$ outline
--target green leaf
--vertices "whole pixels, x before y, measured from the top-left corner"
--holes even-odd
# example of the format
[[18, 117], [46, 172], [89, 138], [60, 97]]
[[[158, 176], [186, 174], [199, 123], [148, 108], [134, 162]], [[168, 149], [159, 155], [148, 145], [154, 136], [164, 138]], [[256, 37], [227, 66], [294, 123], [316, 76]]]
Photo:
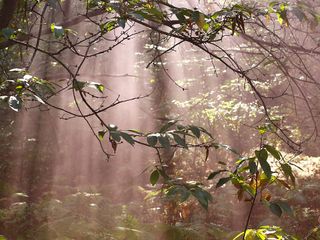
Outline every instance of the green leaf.
[[121, 137], [127, 142], [132, 145], [136, 144], [135, 143], [135, 142], [132, 136], [124, 132], [120, 132]]
[[292, 173], [292, 169], [290, 165], [286, 163], [285, 164], [281, 164], [281, 167], [284, 172], [286, 176], [290, 176]]
[[118, 25], [124, 29], [126, 24], [127, 20], [123, 18], [119, 18], [118, 21]]
[[281, 155], [279, 151], [276, 150], [273, 146], [269, 145], [265, 145], [265, 147], [270, 154], [275, 158], [278, 160], [282, 159], [281, 158]]
[[166, 196], [170, 198], [174, 197], [175, 199], [178, 195], [180, 201], [183, 202], [187, 200], [191, 194], [189, 190], [184, 186], [177, 186], [173, 185], [175, 186], [171, 186], [166, 193]]
[[0, 240], [7, 240], [7, 238], [6, 238], [2, 235], [0, 235]]
[[287, 12], [288, 11], [285, 10], [281, 11], [277, 13], [276, 13], [279, 24], [281, 25], [285, 24], [288, 25]]
[[226, 183], [231, 180], [231, 177], [227, 177], [219, 179], [218, 183], [216, 184], [216, 188], [218, 188], [222, 186]]
[[266, 126], [262, 126], [258, 127], [259, 134], [262, 135], [266, 133], [267, 133], [268, 130]]
[[8, 100], [9, 107], [13, 110], [17, 112], [21, 109], [22, 105], [22, 101], [20, 97], [18, 95], [16, 96], [10, 96]]
[[186, 143], [185, 139], [184, 139], [177, 134], [172, 134], [176, 143], [184, 148], [186, 148], [187, 150], [188, 147]]
[[283, 171], [286, 177], [290, 177], [290, 178], [293, 184], [294, 182], [295, 184], [295, 178], [293, 174], [291, 166], [289, 164], [285, 163], [286, 164], [281, 164], [281, 168]]
[[255, 196], [256, 190], [248, 184], [244, 183], [242, 183], [241, 186], [243, 189], [253, 197]]
[[62, 26], [58, 26], [53, 23], [52, 23], [50, 27], [51, 31], [54, 35], [56, 38], [60, 38], [64, 36], [65, 32]]
[[268, 157], [268, 154], [266, 150], [264, 149], [260, 149], [262, 150], [256, 150], [255, 153], [256, 156], [259, 161], [266, 161]]
[[277, 200], [279, 201], [274, 201], [274, 203], [275, 203], [281, 208], [283, 212], [285, 212], [290, 215], [293, 216], [293, 211], [289, 204], [283, 201]]
[[176, 195], [178, 192], [178, 188], [179, 190], [180, 186], [169, 186], [171, 187], [167, 188], [166, 192], [165, 192], [167, 197], [171, 197]]
[[100, 84], [94, 84], [94, 87], [101, 93], [103, 93], [105, 88], [104, 85]]
[[154, 7], [147, 10], [147, 11], [156, 17], [157, 19], [162, 20], [163, 20], [164, 16], [161, 10], [158, 9]]
[[98, 90], [98, 92], [99, 90], [102, 94], [105, 88], [104, 85], [100, 84], [98, 85], [96, 85], [96, 87]]
[[195, 137], [196, 136], [198, 138], [200, 138], [201, 132], [199, 128], [195, 126], [191, 126], [193, 125], [189, 126], [189, 128]]
[[257, 171], [257, 165], [254, 160], [250, 160], [249, 163], [249, 169], [251, 174], [255, 174]]
[[172, 120], [170, 121], [161, 127], [161, 128], [159, 132], [162, 133], [169, 129], [169, 128], [178, 122], [177, 120]]
[[208, 202], [213, 200], [211, 194], [204, 190], [198, 187], [195, 188], [190, 190], [193, 196], [197, 199], [201, 206], [207, 210], [208, 208]]
[[267, 240], [267, 236], [262, 232], [261, 231], [257, 231], [256, 233], [256, 237], [257, 236], [259, 240]]
[[161, 145], [163, 147], [167, 149], [170, 148], [170, 142], [168, 137], [169, 136], [165, 134], [161, 134], [158, 138], [159, 142]]
[[95, 82], [84, 82], [85, 84], [83, 87], [87, 86], [91, 88], [93, 88], [97, 90], [101, 93], [103, 93], [103, 92], [105, 88], [103, 84]]
[[183, 202], [187, 200], [190, 196], [191, 194], [189, 190], [184, 187], [179, 189], [181, 189], [179, 192], [180, 197], [180, 201]]
[[117, 142], [120, 142], [121, 141], [120, 132], [116, 131], [110, 131], [110, 134], [111, 138]]
[[157, 169], [153, 171], [150, 176], [150, 183], [153, 185], [155, 185], [159, 179], [160, 175], [158, 169]]
[[109, 32], [115, 29], [117, 24], [117, 21], [113, 20], [111, 21], [110, 21], [103, 25], [101, 28], [106, 31]]
[[176, 125], [176, 129], [182, 131], [186, 130], [186, 127], [182, 125], [178, 124]]
[[1, 34], [4, 38], [8, 40], [8, 39], [12, 39], [14, 36], [15, 31], [13, 29], [9, 28], [4, 28], [2, 29], [1, 30]]
[[226, 172], [228, 170], [217, 170], [219, 171], [215, 171], [209, 174], [209, 177], [208, 175], [207, 180], [211, 180], [212, 179], [219, 174], [223, 172]]
[[134, 13], [130, 13], [129, 15], [136, 19], [140, 21], [144, 21], [144, 16], [138, 12], [132, 12]]
[[81, 90], [86, 86], [87, 86], [87, 82], [80, 81], [76, 80], [74, 80], [73, 83], [73, 87], [76, 91], [80, 91]]
[[99, 139], [102, 141], [106, 132], [104, 129], [103, 131], [99, 131], [98, 134]]
[[199, 29], [204, 30], [205, 22], [206, 24], [205, 19], [205, 15], [197, 11], [193, 12], [196, 14], [193, 15], [194, 19], [195, 23], [196, 23], [199, 28]]
[[260, 149], [262, 150], [256, 150], [255, 153], [256, 156], [261, 166], [261, 167], [266, 175], [269, 179], [271, 178], [272, 174], [271, 168], [268, 162], [267, 163], [268, 153], [265, 149]]
[[17, 85], [16, 88], [16, 92], [21, 92], [21, 90], [25, 87], [22, 85]]
[[143, 134], [142, 132], [136, 129], [131, 129], [127, 130], [127, 131], [131, 132], [140, 136], [144, 135]]
[[185, 23], [186, 21], [186, 19], [182, 11], [180, 11], [180, 10], [175, 13], [175, 14], [180, 23]]
[[244, 239], [247, 240], [254, 240], [256, 236], [256, 231], [253, 229], [248, 229], [245, 234], [245, 235]]
[[152, 7], [154, 8], [146, 8], [139, 10], [135, 11], [135, 12], [130, 14], [134, 16], [134, 17], [140, 19], [138, 20], [143, 20], [145, 19], [160, 23], [162, 22], [163, 18], [163, 13], [156, 8]]
[[151, 134], [147, 136], [147, 141], [149, 145], [153, 147], [157, 144], [158, 138], [156, 134]]
[[199, 127], [199, 128], [202, 132], [206, 134], [212, 139], [213, 139], [213, 138], [212, 134], [208, 132], [205, 128]]
[[234, 149], [228, 145], [224, 144], [217, 143], [213, 143], [212, 145], [215, 149], [219, 149], [223, 148], [221, 149], [226, 149], [226, 150], [231, 152], [239, 156], [241, 155]]
[[270, 203], [269, 208], [273, 214], [274, 214], [279, 217], [281, 217], [282, 213], [282, 210], [280, 206], [276, 203]]
[[210, 28], [210, 24], [205, 22], [202, 28], [205, 32], [208, 32], [209, 28]]
[[238, 234], [231, 240], [241, 240], [239, 239], [243, 240], [243, 238], [244, 232], [242, 232]]

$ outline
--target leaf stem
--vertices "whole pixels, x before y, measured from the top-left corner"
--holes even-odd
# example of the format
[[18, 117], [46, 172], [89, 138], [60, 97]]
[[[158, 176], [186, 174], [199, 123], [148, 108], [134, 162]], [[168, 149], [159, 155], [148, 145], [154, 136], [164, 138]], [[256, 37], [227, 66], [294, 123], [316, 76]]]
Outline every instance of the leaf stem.
[[255, 182], [255, 193], [253, 198], [251, 204], [248, 216], [247, 217], [246, 223], [243, 236], [243, 240], [245, 240], [246, 233], [248, 229], [249, 224], [253, 211], [253, 210], [255, 203], [258, 193], [258, 188], [257, 184], [258, 178], [258, 172], [259, 174], [258, 170], [256, 173], [255, 179], [256, 177]]

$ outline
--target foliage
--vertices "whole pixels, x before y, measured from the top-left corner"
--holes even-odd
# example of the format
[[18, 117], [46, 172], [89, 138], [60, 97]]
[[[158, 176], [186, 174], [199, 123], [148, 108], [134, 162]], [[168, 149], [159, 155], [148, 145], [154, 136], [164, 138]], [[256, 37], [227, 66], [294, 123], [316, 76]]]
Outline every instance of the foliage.
[[[274, 1], [270, 3], [252, 4], [233, 4], [211, 11], [181, 7], [165, 1], [143, 1], [139, 0], [117, 1], [104, 1], [96, 0], [82, 1], [84, 13], [69, 21], [58, 23], [48, 18], [47, 11], [54, 14], [60, 11], [62, 1], [25, 1], [24, 16], [17, 10], [0, 32], [1, 55], [23, 56], [21, 61], [10, 60], [10, 67], [5, 60], [1, 60], [0, 101], [16, 112], [34, 107], [33, 102], [37, 106], [58, 109], [71, 118], [83, 118], [86, 122], [109, 160], [117, 151], [118, 147], [123, 141], [133, 146], [140, 145], [154, 150], [158, 158], [151, 168], [150, 183], [156, 190], [150, 193], [154, 198], [160, 196], [175, 207], [188, 206], [191, 196], [195, 198], [200, 206], [208, 211], [210, 202], [215, 202], [215, 195], [210, 192], [226, 188], [228, 182], [236, 188], [238, 200], [250, 203], [250, 209], [245, 228], [235, 239], [267, 239], [271, 237], [281, 239], [294, 239], [278, 227], [264, 226], [257, 229], [249, 229], [253, 209], [258, 200], [279, 218], [284, 214], [293, 215], [293, 211], [283, 198], [274, 197], [271, 193], [275, 185], [290, 189], [295, 187], [296, 181], [292, 162], [286, 159], [271, 141], [265, 139], [270, 135], [279, 137], [292, 149], [298, 152], [304, 139], [297, 129], [283, 120], [292, 114], [291, 104], [269, 104], [266, 99], [279, 98], [269, 94], [289, 84], [280, 96], [286, 96], [290, 88], [295, 99], [296, 90], [308, 110], [316, 132], [317, 126], [310, 98], [305, 96], [299, 85], [289, 85], [302, 78], [291, 75], [282, 64], [282, 54], [288, 61], [292, 58], [281, 50], [284, 45], [288, 51], [294, 49], [292, 56], [300, 55], [300, 51], [308, 53], [307, 49], [288, 46], [281, 41], [282, 34], [270, 34], [269, 21], [284, 31], [297, 20], [301, 23], [307, 21], [314, 28], [319, 24], [319, 14], [306, 4], [300, 2], [292, 3]], [[253, 127], [259, 134], [255, 134], [261, 143], [257, 150], [246, 149], [248, 157], [244, 157], [228, 146], [217, 142], [205, 124], [195, 125], [193, 114], [189, 123], [183, 125], [177, 120], [168, 121], [156, 131], [124, 130], [114, 124], [109, 123], [100, 115], [118, 105], [143, 98], [149, 95], [121, 100], [117, 99], [105, 107], [106, 88], [102, 83], [79, 80], [79, 74], [85, 61], [109, 52], [119, 45], [140, 33], [134, 29], [136, 24], [143, 26], [142, 32], [147, 30], [158, 34], [158, 42], [151, 44], [157, 55], [150, 61], [164, 66], [161, 57], [184, 43], [192, 44], [236, 76], [235, 80], [230, 80], [215, 91], [210, 91], [185, 102], [174, 101], [179, 107], [201, 107], [201, 113], [194, 114], [201, 119], [209, 119], [210, 125], [219, 124], [237, 132], [245, 122], [255, 123], [257, 118], [266, 118]], [[157, 239], [153, 233], [164, 230], [167, 239], [205, 239], [210, 232], [195, 231], [194, 226], [178, 226], [175, 218], [171, 224], [176, 226], [152, 226], [141, 223], [126, 211], [126, 206], [106, 206], [99, 195], [79, 192], [66, 197], [63, 201], [55, 199], [45, 199], [41, 202], [16, 202], [7, 209], [2, 210], [2, 222], [6, 225], [23, 223], [23, 230], [28, 231], [28, 237], [39, 236], [45, 232], [53, 239], [104, 239]], [[228, 164], [223, 162], [210, 173], [201, 174], [199, 181], [179, 177], [171, 171], [168, 160], [163, 158], [163, 152], [178, 151], [183, 157], [184, 151], [205, 151], [204, 162], [208, 160], [212, 150], [222, 148], [236, 155]], [[251, 40], [247, 46], [248, 54], [253, 53], [250, 44], [256, 44], [261, 51], [257, 54], [263, 58], [252, 58], [253, 65], [249, 66], [225, 49], [224, 43], [225, 39], [238, 37]], [[52, 68], [69, 75], [62, 84], [47, 80], [45, 72], [41, 78], [32, 72], [36, 56], [50, 58], [58, 68]], [[57, 105], [52, 99], [62, 94], [72, 95], [76, 110]], [[269, 71], [275, 68], [283, 73], [269, 74], [275, 78], [284, 75], [279, 81], [263, 81], [260, 73], [264, 68]], [[90, 21], [90, 31], [82, 35], [70, 28], [86, 19]], [[275, 37], [274, 42], [268, 43], [265, 37], [255, 39], [257, 32]], [[64, 57], [70, 53], [77, 63], [75, 67], [68, 64]], [[30, 224], [42, 223], [38, 229], [29, 229], [25, 222], [31, 215]], [[215, 189], [203, 182], [205, 176], [209, 182], [221, 176], [215, 183]], [[101, 49], [98, 43], [106, 40], [113, 45]], [[313, 77], [306, 67], [301, 69], [312, 83]], [[228, 96], [237, 93], [242, 85], [242, 91], [247, 97], [242, 102], [242, 95]], [[94, 129], [89, 117], [101, 125], [99, 130]], [[31, 25], [34, 17], [39, 26], [35, 33]], [[112, 219], [116, 219], [115, 223], [110, 223], [110, 212], [117, 210]], [[228, 235], [219, 229], [215, 236], [224, 237]], [[21, 46], [33, 52], [18, 51], [15, 46]], [[104, 149], [106, 144], [113, 149], [113, 154]], [[170, 46], [161, 50], [161, 42], [165, 42]], [[102, 219], [91, 218], [97, 211]], [[274, 53], [274, 45], [279, 48], [280, 52]], [[252, 94], [256, 97], [247, 101]], [[172, 38], [179, 41], [172, 44]], [[112, 41], [107, 40], [114, 34]], [[4, 6], [9, 1], [2, 1]], [[47, 215], [54, 217], [48, 220]], [[220, 50], [218, 55], [214, 50]]]
[[[152, 224], [145, 218], [148, 216], [147, 211], [144, 219], [138, 219], [133, 214], [135, 206], [117, 205], [108, 202], [105, 197], [99, 193], [79, 192], [64, 196], [61, 200], [57, 199], [48, 199], [44, 198], [41, 202], [34, 204], [28, 209], [26, 202], [14, 202], [9, 209], [1, 210], [0, 224], [2, 224], [4, 233], [11, 238], [29, 239], [28, 236], [35, 238], [62, 239], [155, 239], [162, 239], [164, 236], [167, 239], [206, 239], [210, 236], [217, 237], [217, 234], [221, 236], [228, 233], [216, 226], [206, 227], [191, 225], [172, 226], [160, 223]], [[41, 223], [38, 228], [32, 225], [26, 230], [21, 230], [11, 231], [13, 226], [22, 226], [29, 221], [38, 221]], [[28, 211], [36, 214], [34, 219], [27, 215]], [[46, 216], [50, 216], [49, 220]]]
[[261, 226], [260, 228], [256, 230], [252, 229], [248, 229], [245, 234], [244, 239], [243, 237], [244, 233], [241, 233], [234, 238], [234, 240], [243, 239], [247, 240], [254, 239], [259, 239], [263, 240], [268, 239], [277, 239], [292, 240], [296, 240], [296, 238], [290, 236], [285, 233], [282, 229], [278, 227], [266, 226]]
[[2, 95], [1, 98], [2, 101], [6, 101], [11, 109], [18, 112], [22, 108], [23, 102], [30, 101], [35, 101], [42, 104], [46, 104], [43, 99], [46, 99], [54, 94], [54, 89], [53, 85], [46, 81], [30, 75], [23, 69], [12, 69], [8, 72], [21, 76], [15, 80], [6, 80], [1, 83], [0, 89], [6, 89], [6, 95]]

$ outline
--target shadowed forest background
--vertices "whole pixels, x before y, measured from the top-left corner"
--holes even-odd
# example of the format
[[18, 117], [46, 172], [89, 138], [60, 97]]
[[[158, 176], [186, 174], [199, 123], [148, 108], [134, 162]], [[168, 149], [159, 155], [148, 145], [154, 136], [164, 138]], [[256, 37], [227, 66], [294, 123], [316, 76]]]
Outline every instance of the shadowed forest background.
[[196, 240], [200, 239], [217, 240], [320, 239], [319, 103], [320, 5], [317, 1], [281, 1], [143, 0], [74, 0], [0, 0], [0, 239], [38, 240], [96, 240], [100, 239], [129, 240]]

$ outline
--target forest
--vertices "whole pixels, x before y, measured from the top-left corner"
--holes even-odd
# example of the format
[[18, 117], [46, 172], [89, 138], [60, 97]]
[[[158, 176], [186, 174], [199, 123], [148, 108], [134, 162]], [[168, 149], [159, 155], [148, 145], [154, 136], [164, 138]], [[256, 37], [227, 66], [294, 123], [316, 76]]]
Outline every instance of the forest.
[[320, 1], [314, 0], [88, 0], [0, 0], [0, 240], [320, 240], [320, 81], [317, 76], [320, 70]]

